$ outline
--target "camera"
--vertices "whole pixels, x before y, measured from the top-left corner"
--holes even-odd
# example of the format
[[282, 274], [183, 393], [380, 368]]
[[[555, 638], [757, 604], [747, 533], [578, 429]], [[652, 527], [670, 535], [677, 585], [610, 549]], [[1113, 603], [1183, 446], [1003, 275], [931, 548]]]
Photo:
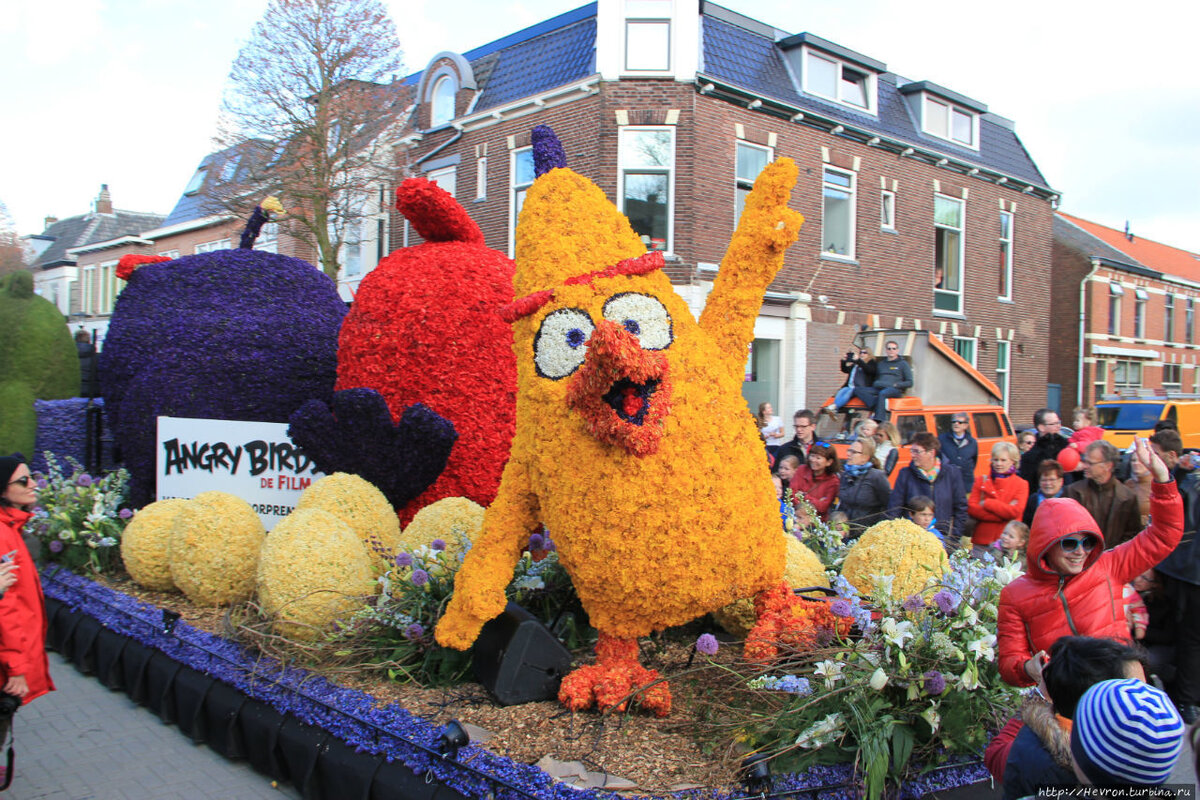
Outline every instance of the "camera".
[[20, 708], [22, 701], [19, 697], [5, 693], [0, 693], [0, 718], [10, 717]]

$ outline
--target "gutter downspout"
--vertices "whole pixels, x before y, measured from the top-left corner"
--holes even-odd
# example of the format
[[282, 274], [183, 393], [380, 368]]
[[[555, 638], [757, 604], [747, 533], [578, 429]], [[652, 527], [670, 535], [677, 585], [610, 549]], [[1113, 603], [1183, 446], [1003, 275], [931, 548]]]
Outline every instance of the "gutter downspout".
[[1101, 265], [1099, 259], [1091, 258], [1092, 269], [1083, 277], [1080, 284], [1079, 305], [1079, 328], [1077, 370], [1077, 395], [1076, 406], [1083, 406], [1083, 388], [1085, 337], [1087, 316], [1086, 305], [1086, 288], [1089, 281], [1095, 276]]

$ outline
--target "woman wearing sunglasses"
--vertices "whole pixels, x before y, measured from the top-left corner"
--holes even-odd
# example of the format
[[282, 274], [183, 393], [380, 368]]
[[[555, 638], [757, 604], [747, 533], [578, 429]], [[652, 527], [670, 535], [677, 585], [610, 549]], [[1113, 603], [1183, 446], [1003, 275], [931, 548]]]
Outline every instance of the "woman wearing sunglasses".
[[1151, 525], [1129, 541], [1107, 551], [1097, 522], [1077, 501], [1067, 498], [1051, 498], [1040, 504], [1033, 518], [1026, 554], [1026, 574], [1004, 587], [1001, 593], [998, 620], [998, 666], [1002, 678], [1013, 686], [1026, 686], [1040, 682], [1041, 671], [1051, 647], [1061, 636], [1076, 635], [1130, 640], [1122, 598], [1123, 586], [1162, 560], [1176, 547], [1182, 535], [1183, 509], [1181, 497], [1167, 467], [1144, 439], [1136, 439], [1135, 458], [1152, 473]]
[[[49, 674], [44, 645], [46, 622], [43, 597], [37, 571], [21, 535], [21, 528], [31, 516], [29, 510], [37, 501], [37, 486], [23, 457], [19, 453], [0, 458], [0, 560], [9, 564], [9, 573], [15, 576], [15, 580], [0, 599], [0, 688], [4, 693], [21, 698], [25, 704], [55, 688]], [[7, 737], [7, 728], [0, 731], [0, 744]], [[10, 715], [0, 725], [7, 725], [12, 720]]]

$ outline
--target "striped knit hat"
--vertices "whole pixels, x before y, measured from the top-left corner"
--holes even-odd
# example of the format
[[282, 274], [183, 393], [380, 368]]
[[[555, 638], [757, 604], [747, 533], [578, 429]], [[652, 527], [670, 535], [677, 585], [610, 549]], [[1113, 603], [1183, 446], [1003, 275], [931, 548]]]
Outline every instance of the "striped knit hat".
[[1072, 754], [1079, 768], [1094, 786], [1158, 786], [1167, 780], [1182, 749], [1185, 726], [1172, 702], [1164, 692], [1136, 679], [1103, 680], [1089, 688], [1081, 698], [1076, 709], [1070, 740]]

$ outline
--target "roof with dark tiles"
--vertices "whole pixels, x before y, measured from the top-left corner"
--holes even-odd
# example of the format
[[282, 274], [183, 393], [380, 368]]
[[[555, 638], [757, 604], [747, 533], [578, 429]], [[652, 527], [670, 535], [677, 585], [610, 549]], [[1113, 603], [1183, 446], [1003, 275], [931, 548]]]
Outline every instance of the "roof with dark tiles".
[[53, 241], [42, 251], [32, 265], [32, 269], [44, 269], [59, 265], [75, 263], [75, 258], [66, 252], [70, 249], [131, 235], [138, 235], [161, 224], [164, 216], [157, 214], [116, 209], [111, 213], [91, 212], [58, 220], [46, 228], [39, 236]]
[[594, 74], [596, 70], [595, 48], [596, 30], [596, 17], [592, 16], [497, 51], [494, 65], [486, 79], [478, 71], [475, 77], [483, 91], [475, 109], [480, 111], [494, 108], [571, 83], [582, 80]]

